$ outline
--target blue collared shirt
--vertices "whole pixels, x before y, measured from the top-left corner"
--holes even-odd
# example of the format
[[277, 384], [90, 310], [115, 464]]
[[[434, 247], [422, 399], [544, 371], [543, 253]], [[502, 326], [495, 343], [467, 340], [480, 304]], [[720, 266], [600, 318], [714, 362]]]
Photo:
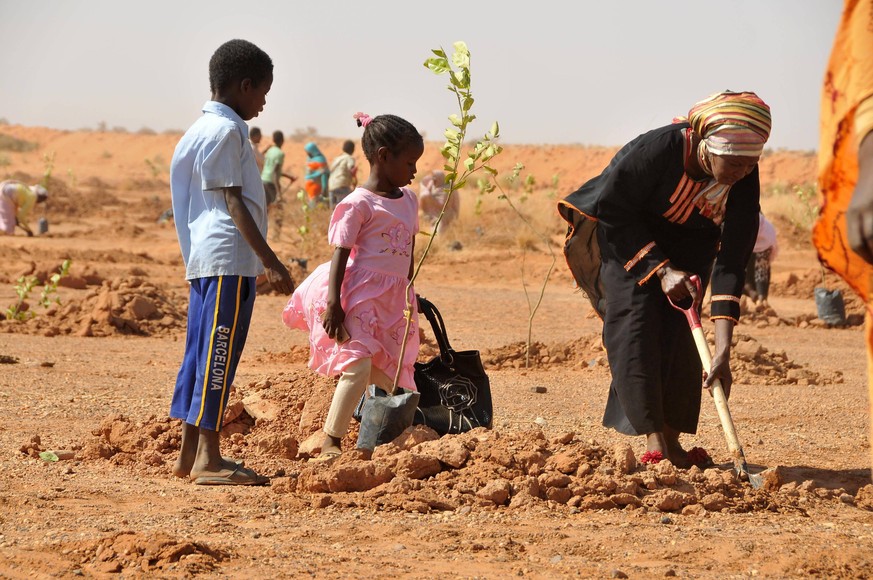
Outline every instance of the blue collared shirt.
[[186, 279], [225, 275], [256, 276], [264, 271], [263, 265], [251, 247], [244, 239], [229, 214], [222, 188], [241, 186], [243, 200], [263, 236], [267, 234], [266, 196], [248, 136], [248, 127], [238, 114], [226, 105], [210, 100], [202, 108], [203, 114], [188, 130], [176, 146], [171, 165], [170, 180], [174, 221], [186, 270]]

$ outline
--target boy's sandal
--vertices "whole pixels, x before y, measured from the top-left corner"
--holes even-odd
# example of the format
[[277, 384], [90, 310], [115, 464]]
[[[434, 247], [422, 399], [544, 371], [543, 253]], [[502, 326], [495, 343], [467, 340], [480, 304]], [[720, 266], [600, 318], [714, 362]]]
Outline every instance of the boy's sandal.
[[341, 452], [335, 451], [321, 453], [317, 456], [308, 460], [309, 463], [327, 462], [337, 458], [341, 455]]
[[640, 462], [644, 464], [656, 464], [665, 459], [662, 452], [658, 451], [646, 451], [640, 458]]
[[227, 471], [200, 476], [193, 479], [193, 483], [197, 485], [214, 486], [235, 485], [246, 486], [251, 485], [255, 486], [269, 484], [269, 478], [258, 474], [252, 470], [247, 468], [239, 466], [232, 471]]

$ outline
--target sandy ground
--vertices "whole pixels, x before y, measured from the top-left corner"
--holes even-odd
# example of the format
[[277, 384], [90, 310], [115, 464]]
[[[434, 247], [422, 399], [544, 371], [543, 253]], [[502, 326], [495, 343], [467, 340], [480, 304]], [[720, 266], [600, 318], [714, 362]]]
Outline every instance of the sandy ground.
[[[321, 425], [334, 383], [307, 370], [306, 336], [283, 327], [279, 316], [287, 298], [266, 292], [260, 297], [225, 421], [225, 451], [273, 478], [269, 488], [203, 487], [172, 477], [168, 471], [178, 451], [178, 425], [166, 419], [175, 374], [183, 352], [187, 294], [172, 222], [157, 223], [169, 203], [168, 164], [178, 136], [58, 131], [5, 125], [0, 134], [36, 144], [30, 152], [0, 151], [4, 175], [37, 181], [53, 156], [50, 203], [44, 211], [50, 230], [40, 237], [0, 237], [0, 305], [12, 304], [19, 275], [45, 279], [67, 258], [73, 266], [58, 291], [61, 304], [42, 309], [36, 302], [43, 285], [30, 294], [33, 320], [0, 322], [0, 576], [14, 578], [71, 577], [205, 577], [600, 578], [868, 577], [873, 563], [873, 508], [864, 353], [858, 301], [846, 296], [850, 325], [830, 329], [817, 320], [811, 291], [822, 279], [808, 239], [808, 221], [798, 193], [813, 180], [815, 159], [809, 153], [774, 151], [761, 162], [766, 209], [779, 228], [782, 251], [775, 265], [771, 311], [748, 311], [737, 331], [731, 410], [752, 469], [772, 468], [761, 490], [735, 478], [715, 408], [705, 396], [698, 433], [682, 441], [708, 450], [718, 465], [706, 470], [637, 465], [645, 444], [599, 427], [610, 375], [599, 343], [600, 323], [576, 288], [559, 252], [564, 230], [553, 203], [606, 164], [615, 148], [572, 146], [508, 146], [496, 167], [505, 173], [520, 160], [537, 185], [527, 194], [505, 180], [502, 185], [550, 244], [544, 244], [493, 194], [474, 212], [476, 190], [463, 191], [462, 220], [433, 249], [416, 289], [439, 306], [455, 348], [481, 350], [494, 391], [494, 428], [438, 439], [426, 428], [413, 429], [365, 463], [351, 453], [330, 464], [306, 463], [313, 435]], [[307, 259], [309, 270], [327, 258], [324, 211], [309, 216], [312, 234], [297, 233], [305, 218], [291, 188], [271, 225], [270, 241], [284, 259]], [[558, 260], [531, 328], [533, 358], [525, 368], [529, 310], [525, 292], [537, 294], [554, 253]], [[285, 144], [293, 172], [302, 173], [302, 143]], [[438, 146], [429, 143], [420, 169], [439, 165]], [[341, 140], [322, 140], [328, 158], [338, 153]], [[38, 458], [46, 450], [60, 451], [57, 463]], [[420, 357], [434, 355], [429, 342]], [[345, 447], [354, 446], [354, 427]], [[826, 285], [842, 287], [829, 275]]]

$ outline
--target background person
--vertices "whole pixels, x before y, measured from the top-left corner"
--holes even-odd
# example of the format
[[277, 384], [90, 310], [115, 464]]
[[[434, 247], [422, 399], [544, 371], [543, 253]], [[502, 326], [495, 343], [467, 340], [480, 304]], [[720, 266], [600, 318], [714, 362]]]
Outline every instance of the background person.
[[646, 435], [647, 452], [656, 461], [660, 456], [683, 468], [690, 464], [689, 454], [679, 444], [679, 433], [695, 433], [700, 413], [702, 364], [684, 315], [669, 304], [667, 297], [679, 302], [695, 294], [689, 277], [697, 275], [705, 288], [712, 271], [712, 318], [715, 323], [715, 352], [705, 385], [719, 378], [728, 396], [731, 388], [730, 351], [734, 325], [738, 322], [747, 261], [753, 247], [758, 226], [760, 188], [757, 164], [771, 129], [770, 108], [753, 93], [724, 91], [694, 104], [685, 120], [644, 133], [623, 147], [604, 171], [559, 203], [559, 213], [571, 224], [564, 251], [575, 279], [604, 321], [603, 338], [613, 379], [602, 424], [629, 435]]
[[322, 203], [327, 202], [328, 189], [329, 169], [326, 159], [315, 142], [309, 142], [303, 147], [307, 155], [306, 170], [304, 178], [304, 187], [310, 207], [314, 207], [318, 203]]
[[[868, 361], [868, 390], [873, 403], [873, 265], [873, 151], [873, 22], [873, 2], [869, 0], [846, 0], [834, 40], [828, 68], [824, 77], [821, 114], [821, 138], [819, 150], [819, 186], [824, 200], [813, 233], [813, 241], [822, 263], [840, 275], [868, 305], [865, 324]], [[873, 440], [873, 412], [871, 412], [871, 440]]]
[[745, 293], [758, 304], [767, 305], [768, 301], [771, 275], [771, 266], [778, 254], [779, 249], [776, 230], [773, 224], [761, 212], [759, 218], [759, 226], [754, 248], [746, 270]]
[[[447, 195], [445, 173], [441, 170], [435, 170], [421, 178], [419, 186], [419, 201], [423, 215], [432, 227], [443, 208]], [[447, 230], [459, 215], [460, 207], [460, 200], [459, 191], [452, 192], [452, 194], [439, 225], [438, 232], [442, 233]]]
[[284, 173], [283, 169], [285, 158], [285, 153], [281, 150], [284, 143], [284, 134], [278, 130], [273, 132], [272, 137], [273, 143], [264, 154], [264, 165], [261, 174], [261, 178], [265, 192], [268, 210], [277, 201], [282, 190], [280, 183], [280, 178], [285, 177], [289, 179], [293, 182], [297, 178], [289, 174]]
[[330, 166], [328, 183], [330, 208], [332, 209], [350, 193], [357, 185], [356, 173], [357, 169], [356, 163], [353, 155], [355, 148], [354, 142], [350, 140], [346, 140], [342, 146], [342, 153], [333, 160]]
[[36, 204], [46, 202], [49, 192], [40, 184], [29, 186], [22, 182], [14, 180], [0, 181], [0, 235], [13, 235], [16, 226], [20, 227], [30, 238], [34, 235], [29, 226], [29, 221], [32, 210]]
[[252, 127], [250, 130], [249, 139], [253, 150], [254, 156], [259, 172], [263, 171], [264, 163], [264, 153], [260, 150], [260, 145], [262, 138], [262, 133], [260, 127]]

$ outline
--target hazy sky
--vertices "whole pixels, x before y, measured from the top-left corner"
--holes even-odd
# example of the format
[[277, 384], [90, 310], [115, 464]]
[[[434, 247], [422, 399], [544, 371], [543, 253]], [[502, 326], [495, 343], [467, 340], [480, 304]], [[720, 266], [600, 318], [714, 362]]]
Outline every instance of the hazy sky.
[[419, 2], [415, 0], [307, 1], [152, 0], [134, 3], [121, 0], [0, 0], [0, 79], [0, 116], [10, 123], [71, 129], [121, 126], [133, 131], [145, 127], [158, 131], [187, 128], [200, 114], [200, 107], [208, 98], [208, 60], [217, 46], [233, 37], [254, 41], [274, 59], [274, 82], [264, 112], [250, 123], [267, 132], [315, 127], [321, 136], [360, 138], [351, 116], [356, 111], [397, 114], [409, 120], [430, 139], [439, 140], [456, 105], [445, 78], [433, 74], [421, 65], [432, 49], [464, 39], [471, 51], [475, 123], [470, 135], [479, 136], [497, 119], [505, 143], [570, 143], [620, 145], [645, 130], [666, 124], [700, 98], [723, 89], [756, 91], [772, 108], [774, 122], [770, 147], [817, 150], [820, 85], [843, 2], [835, 0], [571, 0]]

